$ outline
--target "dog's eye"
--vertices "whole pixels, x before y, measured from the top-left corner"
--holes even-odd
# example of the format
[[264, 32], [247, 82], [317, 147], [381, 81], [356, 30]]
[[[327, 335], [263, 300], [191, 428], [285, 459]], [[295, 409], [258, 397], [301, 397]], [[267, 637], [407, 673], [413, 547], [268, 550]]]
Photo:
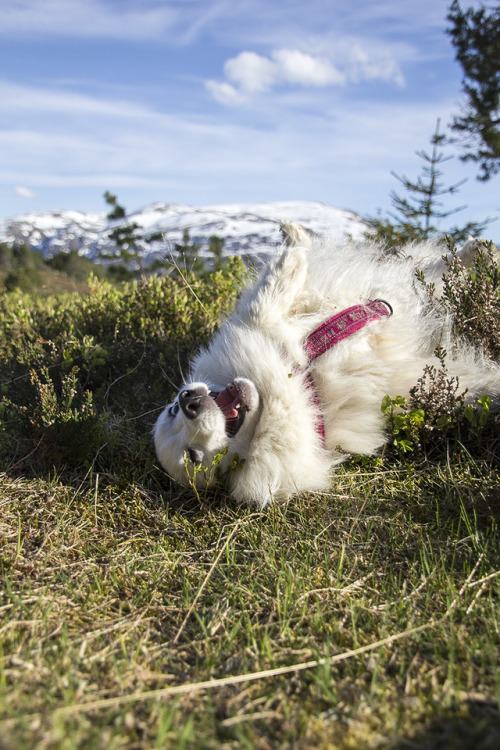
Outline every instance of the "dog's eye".
[[203, 458], [203, 453], [201, 450], [194, 448], [188, 448], [187, 452], [189, 459], [193, 464], [198, 465], [202, 464]]
[[168, 412], [169, 416], [174, 417], [175, 417], [179, 410], [179, 405], [177, 401], [176, 401], [169, 407]]

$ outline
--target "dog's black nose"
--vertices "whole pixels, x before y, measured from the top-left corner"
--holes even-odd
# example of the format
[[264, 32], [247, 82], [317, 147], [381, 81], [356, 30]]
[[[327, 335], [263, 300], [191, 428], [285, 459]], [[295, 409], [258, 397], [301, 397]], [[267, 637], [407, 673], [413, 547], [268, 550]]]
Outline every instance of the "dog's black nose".
[[196, 418], [202, 406], [202, 399], [207, 394], [196, 389], [191, 390], [185, 390], [180, 393], [179, 398], [180, 407], [186, 416], [191, 419]]

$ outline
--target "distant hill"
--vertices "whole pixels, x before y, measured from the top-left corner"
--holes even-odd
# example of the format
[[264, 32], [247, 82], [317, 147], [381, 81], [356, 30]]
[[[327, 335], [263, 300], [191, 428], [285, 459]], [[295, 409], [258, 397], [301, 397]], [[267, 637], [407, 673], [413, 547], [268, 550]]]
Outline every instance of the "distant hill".
[[202, 256], [208, 248], [210, 237], [215, 235], [224, 239], [224, 254], [266, 256], [272, 253], [281, 242], [280, 221], [296, 221], [314, 233], [361, 238], [367, 227], [366, 222], [354, 212], [335, 208], [323, 203], [291, 201], [286, 202], [235, 204], [200, 207], [157, 203], [128, 214], [125, 219], [109, 221], [104, 213], [84, 213], [72, 210], [21, 215], [10, 219], [0, 219], [0, 242], [23, 243], [33, 249], [40, 250], [47, 259], [62, 251], [77, 250], [79, 255], [97, 261], [101, 253], [109, 255], [116, 249], [108, 234], [121, 225], [135, 223], [144, 229], [146, 235], [161, 233], [163, 240], [141, 244], [146, 264], [159, 256], [164, 257], [174, 248], [175, 243], [181, 243], [185, 231], [189, 231], [190, 241], [200, 244]]

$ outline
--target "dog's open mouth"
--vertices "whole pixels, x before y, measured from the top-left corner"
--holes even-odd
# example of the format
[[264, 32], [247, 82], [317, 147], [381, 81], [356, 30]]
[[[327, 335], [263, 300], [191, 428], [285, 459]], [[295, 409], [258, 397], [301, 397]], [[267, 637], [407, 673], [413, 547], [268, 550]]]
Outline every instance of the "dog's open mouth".
[[229, 437], [234, 437], [241, 427], [244, 421], [246, 413], [250, 408], [244, 387], [236, 387], [235, 384], [228, 384], [227, 388], [215, 395], [215, 402], [222, 412], [226, 421], [226, 432]]

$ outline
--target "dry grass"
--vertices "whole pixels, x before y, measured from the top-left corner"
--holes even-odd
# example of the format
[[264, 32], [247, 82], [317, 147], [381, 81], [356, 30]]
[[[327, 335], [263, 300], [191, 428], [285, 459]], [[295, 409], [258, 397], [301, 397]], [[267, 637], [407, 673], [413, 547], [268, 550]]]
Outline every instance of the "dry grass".
[[[5, 748], [137, 748], [164, 747], [215, 748], [496, 747], [500, 733], [500, 716], [496, 707], [500, 688], [498, 595], [500, 588], [500, 552], [498, 532], [500, 481], [491, 469], [469, 463], [465, 466], [380, 469], [350, 465], [336, 476], [331, 494], [307, 495], [264, 513], [234, 507], [222, 497], [201, 508], [188, 494], [174, 495], [167, 484], [153, 491], [138, 484], [124, 488], [95, 475], [76, 487], [56, 479], [3, 479], [1, 492], [3, 593], [0, 606], [2, 739]], [[443, 746], [443, 731], [452, 743]]]

